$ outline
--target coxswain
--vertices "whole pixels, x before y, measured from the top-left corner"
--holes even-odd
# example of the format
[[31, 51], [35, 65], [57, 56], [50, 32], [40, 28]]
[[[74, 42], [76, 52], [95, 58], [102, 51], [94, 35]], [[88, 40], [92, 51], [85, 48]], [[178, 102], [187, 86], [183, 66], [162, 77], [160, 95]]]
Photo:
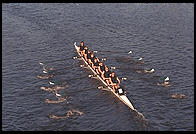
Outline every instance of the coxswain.
[[105, 66], [103, 62], [99, 62], [99, 66], [97, 71], [97, 75], [98, 73], [101, 77], [101, 75], [105, 69]]
[[79, 47], [81, 48], [78, 50], [83, 51], [85, 47], [84, 45], [84, 42], [82, 40]]
[[120, 84], [120, 80], [115, 74], [115, 72], [112, 72], [109, 78], [111, 79], [109, 79], [110, 85], [112, 85], [113, 90], [115, 91], [115, 89], [117, 89]]
[[99, 63], [97, 56], [94, 60], [93, 65], [92, 63], [92, 68], [96, 71], [98, 69]]
[[103, 71], [101, 76], [103, 79], [104, 80], [105, 80], [108, 85], [110, 84], [109, 81], [110, 77], [109, 79], [111, 72], [107, 66], [105, 66], [105, 70]]
[[120, 95], [126, 95], [126, 92], [123, 88], [121, 84], [121, 86], [117, 85], [115, 91], [117, 93]]

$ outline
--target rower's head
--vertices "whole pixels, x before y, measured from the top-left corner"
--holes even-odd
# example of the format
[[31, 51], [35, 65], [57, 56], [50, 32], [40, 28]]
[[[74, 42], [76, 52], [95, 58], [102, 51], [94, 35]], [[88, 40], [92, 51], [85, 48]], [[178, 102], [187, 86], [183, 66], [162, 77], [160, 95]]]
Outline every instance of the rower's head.
[[114, 88], [119, 89], [120, 87], [120, 85], [118, 84], [114, 86], [116, 87]]
[[111, 75], [113, 78], [115, 76], [115, 72], [112, 72]]
[[81, 46], [84, 46], [84, 42], [82, 41], [80, 42]]
[[92, 59], [94, 56], [94, 54], [92, 52], [90, 56], [91, 56]]
[[99, 65], [102, 66], [103, 66], [103, 62], [99, 62]]
[[96, 63], [98, 60], [97, 56], [94, 60]]
[[109, 71], [109, 69], [107, 65], [105, 68], [106, 71]]
[[91, 53], [92, 52], [88, 49], [87, 53]]
[[84, 49], [87, 50], [88, 48], [88, 46], [85, 46]]

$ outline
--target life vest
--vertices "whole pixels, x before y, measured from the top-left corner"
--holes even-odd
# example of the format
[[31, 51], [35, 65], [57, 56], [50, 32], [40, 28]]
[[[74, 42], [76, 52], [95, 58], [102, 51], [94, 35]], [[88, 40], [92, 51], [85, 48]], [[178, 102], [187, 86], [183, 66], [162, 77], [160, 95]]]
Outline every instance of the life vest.
[[114, 83], [118, 83], [117, 77], [115, 76], [113, 77], [111, 77], [112, 82]]
[[86, 49], [85, 52], [86, 55], [88, 53], [88, 49]]
[[100, 69], [102, 72], [105, 71], [105, 65], [101, 66], [100, 65]]
[[99, 62], [97, 61], [98, 62], [93, 62], [94, 67], [95, 66], [99, 66]]
[[87, 59], [90, 59], [91, 57], [91, 53], [87, 53]]
[[95, 56], [92, 58], [90, 58], [91, 62], [95, 63], [94, 62]]
[[109, 78], [111, 73], [112, 72], [108, 70], [107, 73], [105, 70], [104, 76], [105, 78]]
[[83, 51], [85, 47], [86, 46], [80, 46], [80, 51]]

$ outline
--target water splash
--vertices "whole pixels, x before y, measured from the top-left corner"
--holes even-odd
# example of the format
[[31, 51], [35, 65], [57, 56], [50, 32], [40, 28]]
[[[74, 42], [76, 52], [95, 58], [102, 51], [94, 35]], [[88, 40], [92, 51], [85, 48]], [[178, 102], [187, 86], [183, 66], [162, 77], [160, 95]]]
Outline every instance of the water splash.
[[42, 79], [48, 79], [53, 77], [55, 75], [37, 75], [37, 78]]
[[54, 104], [61, 103], [65, 101], [66, 101], [67, 105], [68, 104], [70, 103], [68, 102], [67, 98], [65, 98], [59, 97], [58, 100], [51, 100], [47, 98], [45, 101], [45, 103]]
[[78, 116], [80, 116], [84, 114], [84, 113], [78, 110], [72, 109], [68, 111], [67, 111], [65, 115], [61, 116], [55, 115], [56, 114], [51, 114], [48, 116], [52, 119], [65, 119], [71, 116], [75, 116], [73, 115]]

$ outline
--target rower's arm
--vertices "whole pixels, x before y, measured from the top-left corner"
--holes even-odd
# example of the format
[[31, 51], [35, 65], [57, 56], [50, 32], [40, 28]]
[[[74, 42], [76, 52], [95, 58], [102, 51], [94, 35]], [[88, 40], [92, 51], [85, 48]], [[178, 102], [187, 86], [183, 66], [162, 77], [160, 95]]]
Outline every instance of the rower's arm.
[[109, 82], [113, 84], [111, 77], [109, 77]]
[[101, 68], [102, 67], [98, 66], [98, 69], [101, 73]]
[[100, 74], [102, 74], [101, 77], [105, 79], [104, 75], [105, 71], [104, 71]]
[[93, 63], [92, 62], [92, 67], [95, 71], [95, 67]]
[[117, 76], [117, 80], [119, 83], [120, 85], [120, 80]]
[[83, 56], [85, 51], [86, 50], [84, 50], [80, 53], [82, 53]]
[[96, 68], [99, 68], [93, 64], [92, 63], [92, 67], [95, 71]]

